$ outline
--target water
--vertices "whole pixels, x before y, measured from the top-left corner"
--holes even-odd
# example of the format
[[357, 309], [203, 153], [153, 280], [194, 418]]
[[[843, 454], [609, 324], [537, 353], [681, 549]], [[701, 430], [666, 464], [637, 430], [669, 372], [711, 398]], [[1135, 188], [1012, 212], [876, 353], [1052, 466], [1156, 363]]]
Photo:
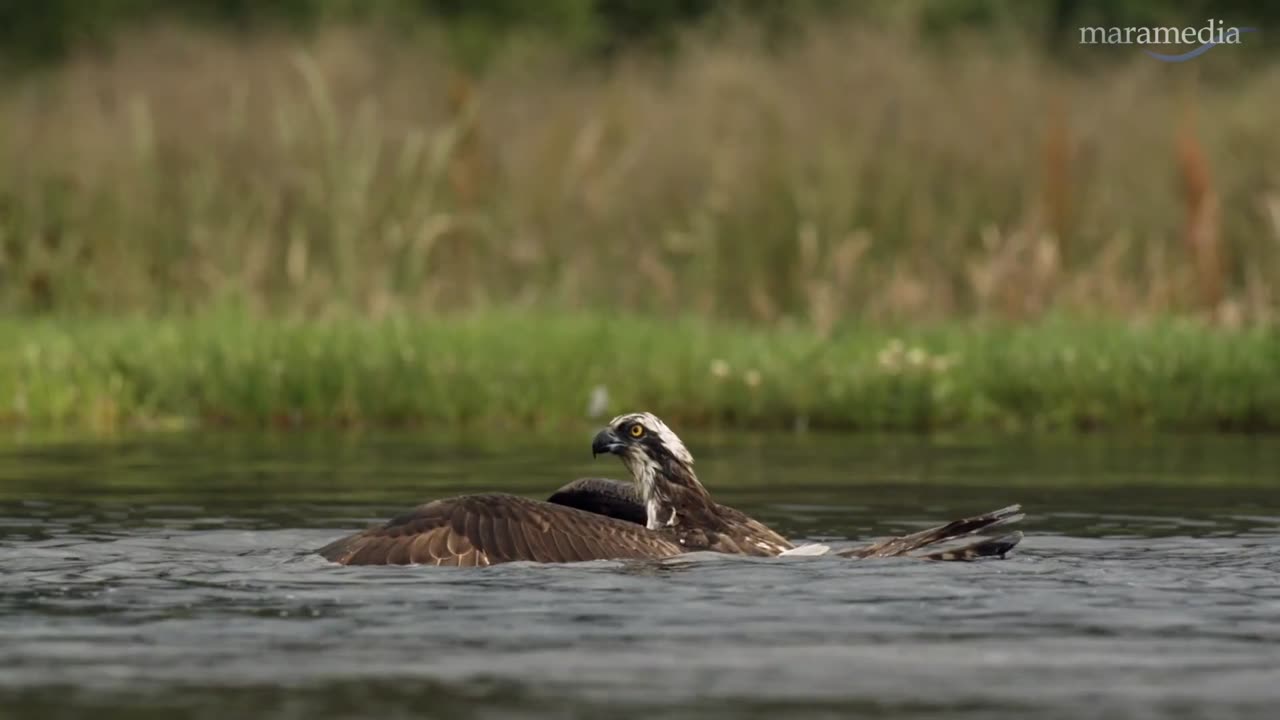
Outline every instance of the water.
[[486, 443], [434, 442], [421, 437], [173, 438], [97, 444], [13, 444], [0, 448], [0, 717], [624, 717], [1271, 718], [1280, 696], [1280, 444], [1263, 439], [1069, 440], [978, 442], [808, 437], [690, 438], [704, 480], [721, 500], [752, 513], [793, 537], [829, 541], [897, 533], [1014, 502], [1025, 504], [1027, 539], [1008, 560], [966, 564], [889, 560], [696, 558], [666, 563], [591, 563], [574, 566], [507, 565], [477, 570], [332, 566], [306, 551], [430, 498], [483, 488], [543, 496], [573, 476], [623, 474], [615, 458], [591, 460], [584, 441], [551, 447], [503, 435]]

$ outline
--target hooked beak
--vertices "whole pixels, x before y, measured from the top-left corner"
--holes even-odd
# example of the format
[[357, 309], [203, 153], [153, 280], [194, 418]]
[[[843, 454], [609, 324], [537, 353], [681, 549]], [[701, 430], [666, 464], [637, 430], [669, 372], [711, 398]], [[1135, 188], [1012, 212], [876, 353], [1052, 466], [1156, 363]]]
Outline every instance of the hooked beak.
[[593, 459], [600, 454], [620, 454], [625, 446], [620, 439], [611, 428], [606, 428], [595, 435], [592, 444], [592, 451]]

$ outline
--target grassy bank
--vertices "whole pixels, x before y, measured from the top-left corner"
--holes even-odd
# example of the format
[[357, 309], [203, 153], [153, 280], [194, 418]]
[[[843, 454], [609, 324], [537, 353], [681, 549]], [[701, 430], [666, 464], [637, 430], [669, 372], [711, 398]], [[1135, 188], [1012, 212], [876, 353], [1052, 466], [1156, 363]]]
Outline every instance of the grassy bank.
[[110, 432], [131, 427], [254, 426], [397, 426], [510, 428], [512, 432], [544, 431], [583, 420], [595, 387], [608, 389], [604, 414], [645, 407], [691, 428], [719, 424], [756, 427], [873, 430], [988, 429], [1067, 429], [1280, 430], [1280, 331], [1218, 331], [1194, 323], [1166, 322], [1140, 326], [1112, 323], [1055, 321], [1019, 326], [942, 326], [899, 333], [869, 328], [841, 330], [826, 339], [807, 329], [762, 330], [705, 323], [597, 315], [486, 313], [429, 320], [340, 318], [306, 323], [260, 320], [229, 312], [179, 320], [0, 320], [0, 415], [8, 425]]
[[1270, 57], [1217, 50], [1192, 63], [1160, 63], [1139, 52], [1085, 51], [1068, 67], [1008, 35], [929, 41], [896, 24], [834, 20], [797, 29], [781, 47], [767, 47], [748, 35], [693, 36], [669, 61], [625, 52], [609, 65], [593, 65], [536, 43], [515, 43], [481, 73], [464, 71], [433, 45], [360, 27], [325, 26], [302, 38], [261, 32], [238, 38], [162, 27], [126, 34], [104, 55], [89, 48], [57, 70], [0, 79], [0, 308], [13, 311], [162, 312], [197, 309], [233, 294], [264, 310], [317, 313], [340, 307], [371, 313], [458, 310], [509, 302], [637, 312], [681, 312], [766, 323], [799, 317], [821, 331], [855, 319], [1035, 318], [1059, 312], [1136, 317], [1209, 309], [1240, 324], [1269, 321], [1280, 304], [1280, 183], [1277, 174], [1280, 66]]

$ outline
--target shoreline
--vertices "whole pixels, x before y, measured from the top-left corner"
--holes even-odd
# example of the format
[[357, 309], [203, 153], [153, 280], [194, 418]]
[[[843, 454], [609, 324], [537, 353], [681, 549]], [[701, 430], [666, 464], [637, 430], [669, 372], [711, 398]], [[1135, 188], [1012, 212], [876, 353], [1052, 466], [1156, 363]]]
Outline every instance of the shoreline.
[[110, 434], [129, 430], [227, 428], [343, 429], [386, 428], [498, 429], [534, 434], [590, 422], [630, 409], [646, 408], [690, 431], [726, 427], [762, 430], [885, 433], [960, 432], [1273, 432], [1280, 426], [1280, 332], [1259, 328], [1226, 331], [1183, 319], [1135, 323], [1057, 319], [1022, 325], [954, 322], [894, 330], [866, 325], [839, 329], [826, 338], [800, 326], [766, 328], [696, 320], [552, 311], [487, 311], [462, 315], [371, 320], [355, 316], [303, 322], [231, 312], [209, 312], [185, 318], [11, 318], [0, 321], [0, 428]]

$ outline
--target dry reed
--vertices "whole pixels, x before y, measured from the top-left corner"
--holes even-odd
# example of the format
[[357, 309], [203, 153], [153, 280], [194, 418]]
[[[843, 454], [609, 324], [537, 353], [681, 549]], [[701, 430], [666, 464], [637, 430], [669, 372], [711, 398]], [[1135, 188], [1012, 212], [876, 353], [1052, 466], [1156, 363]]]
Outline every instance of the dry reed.
[[[261, 35], [235, 41], [185, 30], [154, 29], [121, 41], [112, 55], [83, 55], [59, 70], [0, 85], [0, 304], [11, 310], [53, 309], [70, 312], [182, 311], [236, 298], [262, 310], [312, 315], [351, 307], [372, 315], [516, 304], [809, 322], [822, 334], [850, 321], [928, 321], [989, 315], [1031, 319], [1056, 311], [1142, 317], [1229, 304], [1242, 321], [1265, 322], [1275, 310], [1280, 268], [1277, 223], [1277, 65], [1230, 73], [1226, 84], [1196, 78], [1189, 94], [1185, 65], [1167, 66], [1142, 56], [1086, 71], [1057, 68], [1031, 49], [966, 45], [942, 48], [885, 28], [831, 22], [770, 54], [747, 35], [690, 42], [671, 64], [635, 54], [607, 68], [581, 66], [547, 48], [517, 46], [483, 76], [465, 76], [430, 49], [357, 28], [328, 28], [308, 40]], [[1194, 132], [1178, 126], [1189, 101], [1197, 109]], [[1225, 52], [1203, 57], [1204, 64], [1231, 60]]]

